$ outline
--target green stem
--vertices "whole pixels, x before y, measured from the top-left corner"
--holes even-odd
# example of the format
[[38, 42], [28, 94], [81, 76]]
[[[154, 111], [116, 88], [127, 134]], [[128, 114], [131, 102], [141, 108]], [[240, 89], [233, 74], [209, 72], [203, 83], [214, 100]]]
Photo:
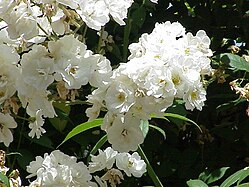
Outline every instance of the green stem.
[[99, 33], [101, 33], [99, 35], [99, 39], [98, 43], [97, 50], [96, 52], [100, 54], [101, 52], [101, 48], [103, 40], [102, 37], [103, 37], [104, 27], [101, 27], [101, 29]]
[[150, 163], [145, 154], [140, 146], [138, 148], [138, 152], [144, 161], [146, 162], [147, 166], [147, 170], [149, 175], [156, 187], [163, 187], [163, 185], [158, 177], [154, 171]]
[[84, 24], [84, 29], [82, 35], [83, 41], [85, 44], [85, 41], [86, 43], [85, 38], [87, 31], [88, 28], [86, 24]]
[[[7, 165], [8, 167], [11, 166], [11, 162], [8, 156], [5, 157], [7, 158], [5, 158], [7, 162]], [[8, 153], [9, 155], [9, 150], [10, 152], [9, 147], [7, 147], [5, 152], [7, 156]], [[6, 166], [6, 163], [5, 164]]]
[[11, 114], [12, 117], [26, 121], [29, 121], [30, 123], [30, 119], [23, 117], [13, 114]]
[[126, 62], [127, 58], [128, 48], [129, 42], [129, 38], [131, 30], [131, 27], [132, 19], [129, 18], [129, 16], [130, 12], [128, 12], [128, 18], [130, 19], [127, 19], [126, 25], [124, 29], [124, 34], [123, 49], [123, 61]]
[[241, 85], [242, 84], [246, 77], [247, 72], [245, 72], [242, 79], [241, 80], [239, 84]]
[[79, 30], [80, 28], [81, 30], [82, 26], [84, 26], [85, 23], [82, 21], [78, 27], [76, 27], [76, 28], [73, 32], [75, 35]]
[[[23, 120], [23, 124], [22, 122], [20, 131], [19, 138], [17, 146], [17, 149], [15, 150], [19, 151], [21, 145], [22, 135], [23, 130], [25, 122], [25, 120], [27, 120], [24, 116]], [[11, 164], [11, 169], [12, 171], [15, 165], [16, 160], [16, 156], [15, 154], [12, 165]]]
[[74, 101], [59, 101], [62, 103], [66, 105], [70, 105], [68, 106], [73, 105], [92, 105], [92, 103], [85, 101], [80, 100], [76, 100]]
[[42, 27], [38, 22], [37, 25], [42, 31], [43, 31], [46, 36], [48, 36], [48, 34]]
[[104, 135], [95, 145], [91, 151], [87, 159], [87, 163], [89, 163], [90, 160], [92, 155], [94, 155], [98, 150], [99, 149], [107, 142], [107, 135]]

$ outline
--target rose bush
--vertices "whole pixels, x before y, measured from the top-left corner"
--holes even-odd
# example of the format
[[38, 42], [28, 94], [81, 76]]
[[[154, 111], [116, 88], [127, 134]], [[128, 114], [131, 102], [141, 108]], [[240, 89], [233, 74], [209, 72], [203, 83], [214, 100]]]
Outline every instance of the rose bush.
[[[231, 130], [223, 129], [223, 125], [236, 132], [243, 131], [239, 135], [235, 135], [231, 142], [242, 141], [247, 145], [248, 140], [244, 135], [248, 129], [239, 125], [249, 122], [245, 115], [237, 118], [236, 124], [226, 123], [226, 117], [222, 117], [219, 121], [213, 121], [215, 109], [221, 115], [236, 106], [243, 108], [248, 100], [248, 50], [248, 37], [245, 29], [247, 25], [240, 25], [244, 32], [240, 37], [225, 35], [221, 43], [216, 31], [211, 32], [205, 23], [215, 18], [203, 17], [202, 10], [210, 10], [214, 15], [219, 7], [232, 12], [230, 5], [239, 9], [242, 21], [247, 20], [248, 12], [239, 4], [221, 4], [211, 1], [214, 4], [200, 2], [193, 6], [193, 1], [141, 1], [125, 0], [121, 1], [99, 0], [80, 1], [58, 0], [13, 0], [0, 2], [0, 16], [1, 20], [0, 43], [1, 66], [0, 73], [0, 102], [1, 106], [0, 119], [0, 147], [7, 152], [7, 162], [5, 162], [5, 153], [1, 151], [0, 180], [5, 186], [107, 186], [128, 185], [139, 186], [151, 184], [158, 186], [171, 185], [176, 186], [186, 184], [190, 186], [215, 182], [225, 174], [227, 167], [219, 170], [216, 178], [211, 180], [205, 169], [215, 167], [204, 159], [216, 151], [208, 153], [204, 146], [215, 148], [220, 147], [216, 142], [226, 142], [223, 138], [232, 134]], [[227, 100], [229, 93], [225, 92], [223, 96], [217, 96], [217, 82], [222, 84], [224, 90], [234, 91], [241, 96], [236, 101]], [[200, 17], [205, 20], [203, 24], [192, 26], [194, 20], [201, 21]], [[225, 186], [244, 179], [236, 178], [233, 183], [225, 181], [221, 185]], [[176, 181], [167, 180], [170, 175], [178, 176]], [[230, 162], [225, 162], [217, 165], [221, 167]], [[203, 171], [198, 180], [189, 180], [197, 177]], [[175, 123], [174, 127], [163, 123]], [[187, 13], [186, 21], [182, 16]], [[233, 99], [237, 94], [231, 93]], [[202, 161], [196, 162], [200, 156]], [[219, 98], [218, 104], [214, 98]], [[159, 138], [156, 133], [163, 135]], [[223, 25], [217, 21], [218, 26]], [[208, 111], [210, 120], [206, 115]], [[195, 124], [191, 127], [186, 125]]]

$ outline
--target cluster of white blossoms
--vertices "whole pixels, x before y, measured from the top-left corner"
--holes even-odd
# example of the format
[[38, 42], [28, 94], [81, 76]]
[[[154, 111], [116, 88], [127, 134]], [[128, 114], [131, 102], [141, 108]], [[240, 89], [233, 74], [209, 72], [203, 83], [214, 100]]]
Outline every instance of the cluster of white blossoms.
[[[84, 163], [57, 150], [53, 151], [50, 155], [46, 153], [43, 157], [39, 156], [26, 168], [30, 174], [28, 178], [37, 177], [29, 186], [107, 186], [108, 182], [112, 186], [119, 184], [123, 179], [125, 174], [129, 177], [141, 177], [146, 171], [146, 164], [136, 152], [129, 155], [128, 151], [136, 151], [139, 144], [143, 143], [144, 137], [141, 127], [142, 122], [150, 119], [152, 114], [160, 117], [173, 103], [174, 99], [183, 99], [186, 109], [191, 110], [196, 109], [201, 110], [206, 99], [206, 93], [202, 83], [202, 77], [211, 73], [210, 58], [213, 52], [209, 49], [210, 39], [202, 29], [194, 35], [186, 32], [184, 27], [178, 22], [157, 23], [151, 34], [143, 34], [137, 43], [129, 45], [130, 55], [127, 63], [121, 63], [117, 69], [112, 69], [110, 61], [103, 55], [95, 54], [83, 43], [84, 39], [76, 33], [79, 29], [88, 27], [98, 31], [112, 19], [120, 25], [124, 25], [128, 11], [134, 0], [16, 0], [0, 1], [0, 114], [0, 142], [8, 147], [13, 140], [13, 131], [18, 125], [14, 119], [20, 118], [28, 121], [30, 130], [28, 134], [31, 138], [40, 138], [46, 131], [44, 126], [45, 118], [54, 118], [56, 114], [53, 104], [54, 100], [67, 100], [70, 92], [72, 99], [74, 94], [79, 89], [88, 84], [96, 89], [87, 97], [89, 103], [93, 105], [86, 110], [86, 114], [90, 121], [98, 117], [103, 108], [106, 112], [101, 129], [106, 131], [108, 140], [112, 146], [103, 151], [99, 150], [99, 155], [93, 156], [88, 168]], [[26, 110], [27, 118], [18, 115], [18, 110], [21, 107]], [[101, 178], [92, 174], [103, 170], [107, 171]], [[152, 2], [157, 4], [157, 0], [151, 0]]]
[[[0, 1], [0, 18], [4, 20], [8, 25], [7, 31], [10, 37], [15, 39], [21, 37], [27, 40], [33, 39], [33, 41], [38, 40], [37, 35], [45, 35], [50, 34], [54, 32], [60, 35], [70, 32], [70, 25], [78, 26], [78, 23], [76, 23], [75, 19], [78, 20], [82, 19], [85, 24], [90, 28], [96, 30], [100, 30], [102, 26], [106, 25], [110, 20], [110, 16], [120, 25], [125, 25], [124, 19], [127, 18], [128, 9], [134, 1], [132, 0], [89, 0], [85, 1], [79, 0], [32, 0], [34, 1], [26, 0], [12, 0], [8, 1]], [[153, 0], [152, 2], [156, 3], [157, 1]], [[67, 9], [68, 6], [71, 9]]]
[[[4, 44], [0, 44], [0, 97], [0, 105], [4, 105], [7, 99], [8, 99], [14, 95], [16, 91], [16, 86], [15, 88], [17, 77], [14, 75], [18, 75], [20, 74], [20, 70], [18, 69], [17, 64], [19, 60], [19, 56], [15, 49]], [[4, 145], [8, 147], [11, 141], [12, 142], [13, 141], [13, 137], [12, 133], [10, 129], [16, 128], [17, 124], [13, 118], [9, 113], [0, 113], [0, 143], [4, 143]]]
[[44, 154], [44, 158], [40, 156], [37, 156], [35, 161], [31, 161], [29, 166], [27, 166], [27, 172], [32, 173], [26, 177], [29, 178], [36, 176], [36, 180], [31, 182], [30, 187], [41, 186], [80, 186], [90, 186], [90, 181], [92, 177], [89, 172], [86, 165], [82, 162], [77, 162], [76, 157], [71, 156], [71, 157], [63, 153], [58, 150], [54, 150], [50, 155], [46, 153]]
[[[122, 171], [129, 177], [133, 176], [136, 177], [141, 177], [146, 171], [146, 165], [144, 161], [140, 157], [136, 151], [131, 155], [128, 153], [119, 153], [115, 151], [110, 147], [109, 147], [103, 151], [99, 150], [99, 155], [92, 157], [88, 167], [82, 162], [77, 162], [76, 157], [67, 155], [58, 150], [53, 151], [50, 155], [45, 152], [44, 157], [37, 156], [35, 161], [32, 161], [28, 167], [27, 165], [27, 172], [32, 173], [26, 177], [29, 178], [36, 177], [36, 179], [30, 183], [29, 187], [42, 186], [66, 186], [89, 187], [95, 187], [99, 186], [106, 187], [108, 182], [113, 187], [120, 183], [124, 178]], [[97, 171], [101, 171], [105, 169], [107, 170], [105, 174], [100, 178], [91, 174]], [[114, 168], [113, 166], [115, 162], [118, 169]], [[93, 177], [96, 182], [92, 182]]]
[[[61, 98], [66, 98], [66, 94], [68, 90], [77, 89], [89, 83], [94, 87], [102, 87], [109, 83], [112, 72], [109, 60], [102, 55], [94, 54], [85, 45], [75, 38], [75, 34], [71, 29], [71, 25], [79, 29], [84, 23], [89, 27], [96, 30], [100, 30], [106, 23], [110, 21], [110, 17], [120, 25], [125, 25], [124, 19], [127, 17], [128, 8], [132, 5], [133, 0], [90, 0], [86, 1], [76, 0], [12, 0], [8, 1], [0, 1], [0, 54], [1, 60], [0, 67], [0, 101], [1, 109], [5, 116], [6, 120], [0, 124], [0, 142], [2, 142], [7, 146], [14, 140], [10, 129], [18, 127], [11, 116], [6, 115], [12, 108], [12, 113], [17, 113], [20, 106], [26, 109], [27, 113], [30, 117], [30, 121], [29, 128], [31, 129], [29, 136], [38, 138], [47, 131], [43, 128], [44, 118], [52, 118], [56, 116], [52, 103], [49, 99], [51, 93], [49, 89], [50, 85], [56, 83], [57, 85], [57, 91]], [[12, 99], [16, 92], [19, 99]]]
[[130, 54], [128, 63], [122, 63], [118, 68], [114, 70], [109, 83], [102, 87], [98, 87], [92, 94], [88, 96], [88, 101], [94, 105], [86, 111], [89, 120], [95, 119], [101, 108], [106, 108], [108, 112], [106, 113], [102, 127], [107, 133], [109, 142], [115, 150], [126, 152], [136, 150], [139, 144], [143, 143], [144, 138], [140, 126], [140, 120], [149, 120], [152, 114], [162, 116], [166, 109], [173, 104], [174, 99], [178, 98], [184, 100], [186, 109], [191, 110], [195, 108], [201, 111], [207, 96], [202, 83], [202, 77], [211, 73], [210, 58], [212, 52], [209, 47], [210, 45], [210, 39], [203, 30], [198, 31], [195, 35], [185, 32], [185, 28], [178, 22], [167, 22], [163, 23], [156, 23], [155, 27], [151, 34], [143, 34], [140, 38], [138, 43], [134, 43], [129, 46]]
[[[137, 177], [141, 177], [146, 171], [146, 163], [141, 158], [138, 154], [139, 153], [135, 152], [131, 155], [128, 153], [120, 153], [114, 150], [110, 147], [109, 147], [104, 150], [105, 151], [99, 150], [99, 155], [95, 156], [92, 156], [91, 159], [92, 162], [89, 163], [89, 171], [92, 173], [106, 169], [108, 170], [107, 173], [101, 178], [107, 178], [104, 176], [110, 173], [110, 172], [115, 173], [116, 170], [117, 172], [117, 169], [113, 168], [115, 162], [118, 169], [124, 171], [126, 175], [130, 177], [132, 176]], [[120, 179], [123, 179], [123, 175], [120, 175], [119, 176], [120, 171], [116, 174], [118, 174]]]
[[[110, 65], [110, 61], [103, 56], [98, 54], [94, 54], [82, 43], [72, 35], [67, 35], [55, 41], [49, 41], [46, 48], [44, 45], [34, 45], [26, 52], [22, 55], [21, 60], [14, 47], [9, 46], [3, 43], [0, 46], [1, 67], [0, 74], [0, 104], [4, 106], [11, 103], [10, 99], [16, 92], [22, 106], [30, 117], [30, 121], [29, 128], [31, 129], [29, 136], [38, 138], [47, 131], [43, 127], [45, 117], [52, 118], [56, 115], [52, 102], [49, 99], [50, 92], [48, 88], [51, 84], [55, 83], [59, 85], [58, 90], [63, 89], [79, 89], [80, 87], [89, 83], [94, 87], [98, 87], [105, 83], [105, 80], [110, 79], [112, 69]], [[7, 147], [13, 140], [13, 136], [10, 130], [12, 128], [16, 128], [17, 125], [12, 116], [7, 113], [11, 111], [4, 111], [4, 113], [0, 113], [1, 117], [0, 122], [0, 143], [3, 142]], [[64, 93], [59, 93], [62, 98]]]
[[33, 119], [30, 123], [29, 126], [31, 130], [29, 134], [30, 137], [35, 137], [40, 138], [41, 134], [45, 133], [46, 131], [43, 127], [45, 117], [52, 118], [56, 115], [52, 102], [48, 97], [51, 94], [48, 88], [53, 82], [62, 84], [62, 89], [78, 89], [89, 83], [93, 86], [96, 87], [102, 86], [106, 80], [110, 79], [111, 71], [110, 61], [103, 56], [98, 54], [93, 54], [92, 51], [88, 50], [85, 44], [82, 43], [71, 35], [67, 35], [55, 41], [49, 41], [46, 47], [42, 45], [34, 45], [27, 53], [23, 54], [18, 66], [19, 74], [15, 76], [17, 77], [15, 87], [19, 98], [28, 115]]

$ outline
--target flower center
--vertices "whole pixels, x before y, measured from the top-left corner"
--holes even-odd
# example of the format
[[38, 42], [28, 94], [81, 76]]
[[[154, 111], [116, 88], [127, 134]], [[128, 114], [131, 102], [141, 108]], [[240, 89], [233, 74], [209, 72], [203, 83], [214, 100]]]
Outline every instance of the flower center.
[[161, 59], [161, 56], [159, 55], [155, 55], [154, 58], [157, 59]]
[[185, 54], [188, 55], [190, 54], [190, 49], [188, 48], [185, 49]]
[[73, 66], [75, 67], [71, 67], [69, 71], [70, 74], [76, 74], [76, 72], [78, 68], [77, 66]]
[[181, 81], [181, 79], [179, 75], [174, 75], [172, 78], [172, 83], [173, 81], [174, 85], [180, 85]]
[[129, 134], [128, 133], [127, 129], [123, 129], [123, 131], [121, 133], [122, 136], [125, 137]]
[[38, 74], [41, 76], [45, 76], [46, 74], [47, 73], [43, 70], [45, 69], [37, 69]]
[[197, 98], [197, 92], [195, 91], [194, 90], [191, 94], [191, 98], [192, 100], [196, 100]]
[[128, 162], [128, 166], [129, 168], [133, 167], [134, 163], [132, 160], [129, 160]]
[[117, 98], [120, 102], [124, 102], [125, 100], [125, 94], [123, 93], [119, 93], [117, 94]]
[[0, 75], [0, 86], [2, 87], [6, 85], [8, 81], [8, 80], [7, 76], [3, 75]]
[[66, 72], [68, 72], [68, 74], [72, 75], [72, 76], [76, 74], [78, 69], [80, 68], [77, 66], [72, 66], [71, 64], [66, 68]]
[[2, 90], [0, 93], [0, 98], [5, 96], [5, 94]]

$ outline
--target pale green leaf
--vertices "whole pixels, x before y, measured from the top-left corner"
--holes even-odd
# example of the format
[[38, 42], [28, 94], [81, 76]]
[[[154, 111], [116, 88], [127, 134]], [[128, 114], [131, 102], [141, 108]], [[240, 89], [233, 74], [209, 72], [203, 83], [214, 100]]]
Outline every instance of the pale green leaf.
[[208, 185], [202, 181], [197, 179], [195, 180], [191, 180], [187, 181], [187, 185], [190, 187], [208, 187]]
[[229, 168], [230, 167], [224, 167], [220, 168], [210, 173], [211, 172], [206, 172], [206, 171], [200, 174], [199, 179], [200, 179], [208, 184], [209, 184], [218, 180], [223, 177], [225, 173]]
[[247, 167], [243, 169], [236, 172], [229, 177], [222, 183], [220, 187], [229, 187], [238, 181], [242, 181], [244, 179], [248, 176], [249, 176], [249, 167]]
[[10, 185], [8, 177], [1, 172], [0, 173], [0, 182], [1, 180], [0, 187], [2, 182], [4, 185], [5, 183], [6, 187], [10, 187]]
[[157, 126], [156, 126], [149, 124], [149, 128], [150, 127], [156, 130], [163, 135], [164, 139], [166, 139], [166, 134], [164, 130]]
[[6, 156], [8, 156], [17, 155], [22, 156], [21, 153], [17, 152], [9, 152], [11, 153], [7, 153]]
[[243, 183], [245, 184], [241, 184], [236, 187], [249, 187], [249, 183]]
[[96, 119], [90, 122], [86, 122], [81, 124], [77, 126], [71, 131], [70, 131], [66, 137], [58, 147], [60, 146], [68, 140], [77, 135], [87, 130], [97, 127], [101, 126], [102, 122], [103, 124], [103, 119], [101, 118], [97, 118], [99, 119]]
[[225, 53], [221, 55], [221, 61], [226, 63], [230, 65], [232, 67], [238, 70], [244, 70], [248, 72], [249, 72], [249, 62], [248, 62], [243, 58], [237, 55], [230, 53]]
[[95, 145], [92, 149], [89, 156], [88, 156], [87, 160], [89, 163], [91, 155], [94, 155], [98, 150], [99, 149], [106, 143], [107, 139], [107, 135], [104, 135]]
[[166, 121], [170, 122], [168, 119], [163, 116], [157, 116], [154, 114], [153, 114], [149, 117], [153, 118], [166, 120]]
[[249, 169], [247, 168], [246, 167], [244, 171], [244, 168], [243, 171], [240, 176], [239, 181], [238, 179], [237, 185], [241, 183], [243, 180], [249, 176]]
[[182, 120], [190, 123], [194, 125], [202, 132], [202, 131], [198, 124], [193, 121], [190, 119], [184, 116], [178, 114], [168, 113], [164, 113], [165, 118], [166, 117], [170, 117]]
[[146, 137], [148, 133], [149, 129], [149, 124], [148, 120], [141, 120], [140, 123], [140, 128], [142, 132], [144, 137]]

